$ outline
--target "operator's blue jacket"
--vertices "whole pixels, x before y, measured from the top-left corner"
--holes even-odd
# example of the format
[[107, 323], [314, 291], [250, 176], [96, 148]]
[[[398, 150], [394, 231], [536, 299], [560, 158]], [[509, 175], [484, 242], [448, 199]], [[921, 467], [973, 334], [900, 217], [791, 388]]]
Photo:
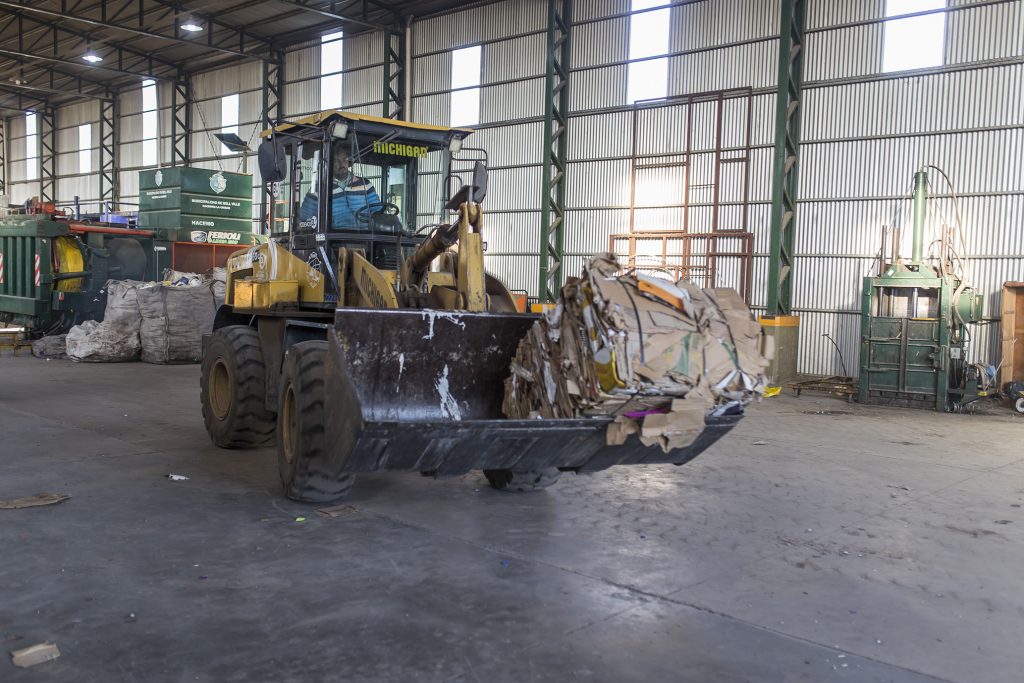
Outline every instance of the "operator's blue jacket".
[[[364, 207], [369, 206], [371, 213], [381, 206], [381, 200], [375, 188], [367, 179], [352, 175], [346, 184], [335, 182], [332, 194], [332, 227], [337, 228], [353, 228], [361, 230], [367, 230], [368, 226], [366, 222], [361, 223], [357, 220], [355, 214]], [[318, 205], [318, 196], [310, 192], [305, 197], [300, 208], [300, 225], [304, 224], [317, 215]]]

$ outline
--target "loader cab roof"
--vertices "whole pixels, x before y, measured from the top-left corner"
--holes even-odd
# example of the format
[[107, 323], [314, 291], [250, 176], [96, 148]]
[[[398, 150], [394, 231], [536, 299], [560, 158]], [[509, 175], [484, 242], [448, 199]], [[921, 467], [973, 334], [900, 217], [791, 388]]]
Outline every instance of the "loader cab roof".
[[274, 197], [270, 233], [279, 237], [290, 233], [301, 240], [317, 232], [331, 233], [328, 239], [348, 247], [364, 249], [375, 266], [393, 268], [401, 261], [395, 254], [378, 258], [378, 247], [394, 250], [400, 237], [404, 246], [414, 247], [423, 237], [419, 230], [428, 225], [444, 204], [452, 156], [460, 151], [464, 140], [473, 130], [415, 123], [336, 110], [329, 110], [280, 124], [262, 133], [262, 148], [280, 149], [284, 170], [280, 182], [268, 189]]
[[[372, 138], [383, 143], [410, 144], [426, 147], [426, 151], [435, 151], [449, 148], [453, 140], [460, 141], [475, 131], [467, 128], [456, 128], [404, 121], [332, 109], [324, 111], [292, 121], [281, 123], [271, 129], [263, 131], [259, 136], [265, 138], [275, 133], [303, 138], [322, 136], [324, 130], [330, 131], [333, 124], [339, 124], [345, 126], [342, 130], [346, 135], [353, 134], [360, 138]], [[334, 137], [346, 137], [336, 133]]]

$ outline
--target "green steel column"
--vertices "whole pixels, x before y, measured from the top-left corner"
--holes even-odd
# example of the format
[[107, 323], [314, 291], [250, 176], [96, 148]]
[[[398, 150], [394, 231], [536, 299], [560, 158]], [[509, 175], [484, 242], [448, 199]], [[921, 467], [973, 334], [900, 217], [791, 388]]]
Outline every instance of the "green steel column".
[[171, 126], [171, 166], [188, 166], [191, 162], [192, 107], [193, 101], [193, 95], [190, 75], [181, 69], [176, 76], [172, 91]]
[[262, 62], [263, 72], [261, 127], [266, 130], [274, 127], [279, 121], [283, 113], [282, 101], [283, 91], [283, 73], [284, 53], [280, 51], [274, 51]]
[[113, 91], [108, 91], [109, 99], [98, 101], [100, 113], [98, 130], [99, 136], [100, 167], [99, 182], [100, 198], [103, 212], [108, 209], [115, 210], [119, 209], [119, 156], [118, 152], [119, 142], [117, 125], [120, 119], [118, 109], [118, 94]]
[[0, 117], [0, 195], [6, 194], [6, 179], [7, 177], [6, 168], [7, 148], [6, 139], [7, 118]]
[[404, 112], [405, 100], [405, 37], [402, 31], [386, 31], [383, 39], [384, 49], [383, 98], [382, 96], [383, 117], [392, 119], [409, 120], [408, 112]]
[[[280, 51], [273, 51], [263, 62], [263, 74], [261, 128], [265, 130], [272, 129], [283, 116], [283, 99], [284, 53]], [[270, 234], [271, 226], [269, 219], [270, 206], [268, 196], [271, 189], [265, 183], [260, 194], [260, 210], [258, 222], [260, 234]]]
[[800, 123], [803, 106], [803, 70], [806, 15], [806, 0], [782, 0], [782, 18], [779, 45], [778, 94], [776, 116], [775, 153], [773, 167], [773, 184], [767, 303], [767, 315], [790, 315], [792, 311], [792, 282], [797, 204], [800, 136]]
[[57, 170], [56, 166], [57, 156], [56, 152], [57, 146], [56, 134], [55, 109], [48, 107], [37, 111], [38, 138], [40, 147], [39, 161], [40, 183], [40, 201], [45, 202], [54, 202], [58, 201], [57, 184]]
[[923, 171], [917, 171], [914, 177], [914, 205], [912, 259], [912, 263], [917, 264], [922, 263], [923, 256], [924, 234], [926, 215], [927, 193], [927, 173]]
[[545, 105], [541, 215], [538, 300], [543, 303], [557, 300], [563, 277], [563, 270], [567, 153], [567, 129], [569, 106], [570, 55], [570, 31], [572, 11], [572, 0], [548, 0], [547, 63], [545, 86]]

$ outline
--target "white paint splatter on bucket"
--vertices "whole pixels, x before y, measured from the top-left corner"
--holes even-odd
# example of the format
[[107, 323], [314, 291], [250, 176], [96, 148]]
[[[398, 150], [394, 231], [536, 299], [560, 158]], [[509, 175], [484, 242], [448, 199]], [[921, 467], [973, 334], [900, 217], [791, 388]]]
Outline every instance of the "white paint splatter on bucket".
[[421, 313], [428, 322], [429, 326], [428, 332], [422, 339], [433, 339], [434, 333], [434, 328], [435, 320], [439, 318], [447, 320], [465, 330], [465, 324], [461, 319], [461, 315], [444, 311], [432, 310], [425, 310]]
[[441, 374], [435, 382], [435, 386], [438, 392], [440, 399], [440, 407], [443, 417], [457, 421], [461, 421], [461, 412], [455, 397], [450, 393], [448, 380], [449, 370], [447, 365], [445, 365]]

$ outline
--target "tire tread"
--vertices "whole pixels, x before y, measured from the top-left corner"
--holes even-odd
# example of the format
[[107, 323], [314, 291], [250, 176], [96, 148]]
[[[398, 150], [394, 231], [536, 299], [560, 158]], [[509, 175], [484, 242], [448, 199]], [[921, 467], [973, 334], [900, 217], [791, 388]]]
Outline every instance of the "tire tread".
[[276, 413], [266, 408], [266, 370], [258, 332], [249, 326], [235, 325], [218, 329], [210, 343], [214, 347], [223, 342], [229, 351], [234, 368], [234, 376], [236, 404], [229, 409], [229, 418], [222, 423], [216, 420], [209, 406], [208, 377], [215, 353], [211, 353], [211, 360], [204, 354], [201, 379], [201, 399], [204, 422], [212, 440], [219, 447], [233, 449], [245, 449], [266, 446], [273, 442], [276, 425]]
[[[278, 463], [283, 486], [288, 497], [301, 502], [324, 503], [335, 501], [348, 493], [355, 478], [348, 473], [339, 477], [322, 469], [325, 459], [325, 362], [328, 345], [326, 341], [308, 341], [299, 343], [290, 348], [285, 357], [281, 386], [280, 400], [284, 402], [289, 384], [294, 383], [300, 447], [294, 463], [288, 463], [284, 453], [283, 436], [278, 441]], [[278, 420], [283, 419], [283, 406], [279, 405]], [[278, 430], [283, 435], [283, 430], [279, 425]]]

